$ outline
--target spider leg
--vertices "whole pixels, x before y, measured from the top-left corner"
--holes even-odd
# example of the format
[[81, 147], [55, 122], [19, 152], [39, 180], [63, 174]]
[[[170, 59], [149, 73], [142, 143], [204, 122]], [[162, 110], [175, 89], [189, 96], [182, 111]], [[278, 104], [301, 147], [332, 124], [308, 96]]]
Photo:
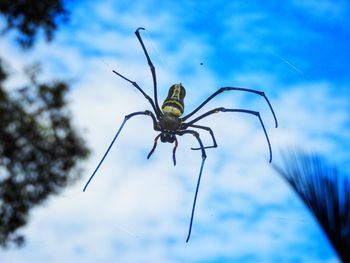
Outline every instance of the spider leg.
[[158, 103], [157, 92], [157, 84], [155, 68], [149, 56], [146, 48], [142, 40], [139, 30], [145, 30], [145, 28], [141, 27], [139, 27], [135, 32], [136, 35], [141, 45], [147, 60], [149, 66], [151, 71], [153, 82], [154, 90], [154, 94], [155, 106], [157, 111], [156, 112], [160, 113], [161, 116], [162, 114]]
[[186, 130], [176, 133], [181, 136], [185, 134], [190, 134], [194, 135], [199, 143], [202, 153], [202, 161], [199, 174], [194, 198], [191, 215], [190, 224], [188, 234], [186, 241], [187, 242], [188, 242], [191, 234], [192, 227], [195, 209], [198, 193], [199, 188], [202, 174], [203, 169], [206, 157], [206, 153], [198, 132], [191, 130]]
[[212, 114], [220, 112], [239, 112], [251, 114], [257, 116], [260, 122], [266, 138], [268, 144], [269, 152], [269, 161], [271, 164], [272, 158], [272, 153], [270, 141], [268, 136], [264, 125], [259, 112], [255, 111], [248, 110], [242, 109], [228, 109], [221, 107], [220, 107], [209, 111], [201, 115], [193, 120], [189, 122], [184, 125], [185, 128], [189, 126], [191, 126], [196, 122]]
[[145, 111], [140, 111], [136, 112], [126, 115], [123, 122], [122, 123], [113, 139], [104, 155], [94, 171], [87, 182], [83, 190], [83, 192], [84, 192], [99, 168], [106, 157], [112, 146], [119, 135], [121, 131], [127, 120], [128, 120], [132, 117], [136, 116], [137, 115], [147, 115], [151, 117], [153, 121], [154, 126], [155, 130], [157, 126], [156, 119], [152, 112], [147, 110]]
[[[190, 125], [190, 127], [197, 128], [205, 130], [209, 132], [211, 136], [213, 141], [213, 145], [211, 146], [207, 146], [203, 147], [206, 149], [211, 148], [216, 148], [217, 146], [216, 140], [213, 132], [211, 128], [209, 127], [199, 125], [195, 125], [194, 124]], [[191, 150], [199, 150], [202, 148], [191, 148]]]
[[251, 89], [235, 87], [223, 87], [219, 89], [211, 95], [195, 109], [191, 112], [185, 116], [180, 119], [183, 121], [184, 121], [190, 117], [198, 111], [206, 104], [212, 99], [221, 93], [225, 91], [237, 90], [238, 91], [243, 91], [257, 94], [263, 97], [266, 101], [273, 115], [275, 122], [275, 126], [277, 129], [278, 125], [277, 119], [271, 104], [264, 92]]
[[153, 153], [157, 145], [157, 142], [158, 140], [161, 135], [162, 134], [160, 134], [156, 136], [154, 140], [154, 144], [152, 148], [147, 157], [147, 159], [149, 159]]
[[176, 136], [175, 138], [175, 145], [173, 149], [173, 162], [175, 167], [176, 165], [176, 157], [175, 156], [176, 150], [178, 146], [178, 142]]
[[157, 109], [151, 97], [145, 93], [141, 87], [135, 82], [131, 80], [114, 70], [111, 71], [117, 75], [130, 83], [139, 90], [142, 94], [150, 103], [153, 109], [156, 114], [157, 118], [159, 119], [162, 114], [160, 110], [157, 110]]

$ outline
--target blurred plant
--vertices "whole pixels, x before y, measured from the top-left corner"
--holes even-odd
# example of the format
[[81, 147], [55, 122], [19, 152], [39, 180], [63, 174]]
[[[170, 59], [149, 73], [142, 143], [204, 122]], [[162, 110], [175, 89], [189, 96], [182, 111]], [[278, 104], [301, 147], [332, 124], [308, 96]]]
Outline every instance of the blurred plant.
[[10, 30], [15, 29], [19, 31], [17, 39], [21, 46], [25, 48], [30, 48], [34, 44], [36, 35], [39, 29], [43, 30], [48, 41], [52, 41], [54, 32], [57, 28], [57, 25], [62, 21], [68, 21], [68, 14], [65, 8], [62, 0], [39, 0], [41, 1], [33, 0], [0, 0], [0, 13], [6, 18], [6, 26], [2, 30], [7, 33]]
[[312, 213], [318, 222], [336, 251], [343, 262], [350, 262], [350, 177], [344, 174], [340, 174], [337, 168], [329, 165], [323, 157], [315, 154], [300, 153], [292, 153], [284, 155], [282, 168], [274, 164], [275, 170], [287, 181], [300, 197]]
[[[18, 233], [19, 229], [27, 224], [30, 210], [44, 201], [52, 194], [56, 194], [70, 183], [79, 178], [80, 170], [78, 166], [79, 160], [87, 157], [88, 151], [83, 140], [72, 125], [66, 97], [69, 89], [69, 85], [61, 81], [43, 83], [36, 80], [40, 71], [40, 64], [32, 65], [26, 69], [29, 79], [28, 84], [10, 92], [5, 86], [6, 82], [9, 77], [4, 62], [0, 56], [0, 247], [6, 247], [13, 243], [19, 245], [23, 244], [24, 236]], [[67, 12], [63, 6], [63, 0], [0, 0], [0, 15], [4, 16], [6, 25], [2, 33], [17, 29], [19, 45], [28, 51], [34, 45], [38, 31], [43, 30], [48, 41], [52, 40], [60, 18], [67, 18]]]
[[23, 236], [17, 234], [17, 229], [27, 224], [29, 210], [43, 201], [51, 194], [56, 194], [69, 183], [78, 178], [79, 170], [76, 164], [79, 160], [86, 157], [88, 153], [83, 141], [72, 126], [70, 114], [66, 107], [66, 95], [68, 88], [64, 82], [56, 82], [49, 84], [36, 82], [35, 72], [31, 72], [31, 84], [10, 94], [4, 90], [3, 85], [7, 75], [0, 66], [0, 118], [1, 122], [0, 137], [0, 245], [5, 246], [11, 242], [15, 242], [19, 245], [23, 243]]

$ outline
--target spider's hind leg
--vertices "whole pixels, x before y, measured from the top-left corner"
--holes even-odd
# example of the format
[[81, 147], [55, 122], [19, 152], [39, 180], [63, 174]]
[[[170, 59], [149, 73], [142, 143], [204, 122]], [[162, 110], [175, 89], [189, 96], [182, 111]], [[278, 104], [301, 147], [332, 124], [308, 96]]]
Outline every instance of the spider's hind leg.
[[85, 185], [83, 189], [83, 191], [84, 193], [93, 178], [101, 165], [108, 154], [114, 143], [119, 135], [125, 124], [129, 119], [135, 116], [140, 115], [144, 115], [152, 117], [154, 129], [156, 129], [157, 125], [156, 123], [156, 119], [154, 115], [151, 111], [147, 110], [146, 111], [142, 111], [134, 112], [129, 114], [124, 117], [124, 120], [118, 130], [108, 148], [100, 161], [92, 174]]
[[202, 154], [202, 160], [199, 173], [194, 199], [191, 213], [191, 217], [190, 222], [186, 243], [188, 242], [191, 235], [192, 226], [194, 217], [194, 215], [196, 204], [199, 188], [202, 174], [204, 165], [206, 158], [206, 154], [205, 149], [201, 140], [198, 132], [191, 130], [186, 130], [176, 133], [181, 136], [185, 134], [191, 134], [196, 137], [197, 140], [200, 146], [200, 147]]
[[[213, 142], [213, 145], [211, 146], [204, 146], [204, 149], [213, 148], [217, 148], [217, 143], [213, 132], [211, 128], [209, 127], [199, 125], [191, 124], [193, 125], [188, 125], [191, 127], [205, 130], [209, 132]], [[193, 148], [192, 146], [191, 150], [201, 150], [201, 148]], [[189, 126], [185, 126], [186, 128]]]
[[259, 120], [262, 128], [265, 135], [266, 140], [268, 145], [269, 153], [269, 161], [271, 164], [272, 158], [272, 151], [270, 141], [265, 128], [264, 124], [262, 120], [259, 112], [250, 110], [242, 109], [228, 109], [223, 107], [219, 107], [209, 111], [203, 114], [191, 121], [186, 124], [187, 126], [185, 127], [193, 126], [194, 123], [212, 114], [222, 112], [238, 112], [250, 114], [255, 115]]

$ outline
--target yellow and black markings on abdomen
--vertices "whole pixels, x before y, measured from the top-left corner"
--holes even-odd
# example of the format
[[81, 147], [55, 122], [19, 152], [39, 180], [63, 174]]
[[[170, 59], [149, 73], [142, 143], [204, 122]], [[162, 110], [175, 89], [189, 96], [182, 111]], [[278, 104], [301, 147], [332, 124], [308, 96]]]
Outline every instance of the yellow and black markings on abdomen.
[[170, 87], [167, 97], [163, 103], [162, 107], [162, 111], [165, 113], [169, 113], [174, 115], [178, 117], [182, 115], [184, 111], [184, 98], [186, 94], [185, 88], [183, 87], [181, 83], [179, 84], [175, 84]]

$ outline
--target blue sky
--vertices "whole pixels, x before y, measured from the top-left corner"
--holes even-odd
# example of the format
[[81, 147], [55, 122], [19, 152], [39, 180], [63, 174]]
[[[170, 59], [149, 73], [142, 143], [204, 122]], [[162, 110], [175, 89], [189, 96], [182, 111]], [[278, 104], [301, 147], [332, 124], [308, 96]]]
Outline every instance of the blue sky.
[[[233, 86], [263, 90], [270, 99], [279, 121], [279, 128], [275, 129], [273, 118], [266, 103], [261, 97], [240, 92], [223, 93], [204, 107], [202, 112], [218, 106], [255, 110], [260, 112], [272, 144], [274, 162], [278, 163], [281, 158], [280, 151], [289, 148], [299, 148], [320, 153], [349, 171], [350, 121], [349, 60], [350, 50], [348, 46], [350, 5], [347, 1], [310, 0], [267, 1], [157, 1], [77, 1], [69, 5], [72, 20], [60, 28], [53, 43], [49, 44], [40, 39], [31, 53], [25, 53], [13, 44], [13, 34], [1, 38], [0, 43], [16, 77], [9, 81], [10, 88], [24, 82], [22, 66], [34, 60], [43, 62], [45, 79], [65, 79], [71, 81], [70, 105], [76, 125], [86, 137], [93, 151], [91, 157], [83, 164], [85, 171], [81, 180], [57, 197], [52, 197], [44, 205], [32, 210], [30, 224], [22, 231], [28, 238], [24, 248], [0, 251], [0, 262], [247, 262], [338, 262], [337, 257], [320, 229], [299, 199], [268, 163], [268, 148], [258, 120], [251, 115], [223, 113], [203, 120], [200, 124], [212, 127], [219, 145], [218, 149], [208, 149], [190, 243], [185, 243], [195, 186], [201, 159], [199, 152], [190, 150], [197, 142], [186, 136], [179, 138], [176, 168], [171, 162], [172, 145], [160, 144], [150, 160], [145, 159], [156, 135], [148, 118], [136, 117], [126, 125], [108, 157], [85, 193], [82, 189], [126, 114], [150, 108], [148, 103], [136, 89], [112, 73], [113, 68], [141, 85], [147, 93], [152, 94], [151, 76], [142, 49], [133, 33], [141, 25], [147, 29], [141, 33], [157, 71], [160, 104], [173, 83], [182, 82], [187, 92], [185, 103], [187, 113], [221, 86]], [[209, 134], [201, 133], [203, 141], [210, 143]]]

